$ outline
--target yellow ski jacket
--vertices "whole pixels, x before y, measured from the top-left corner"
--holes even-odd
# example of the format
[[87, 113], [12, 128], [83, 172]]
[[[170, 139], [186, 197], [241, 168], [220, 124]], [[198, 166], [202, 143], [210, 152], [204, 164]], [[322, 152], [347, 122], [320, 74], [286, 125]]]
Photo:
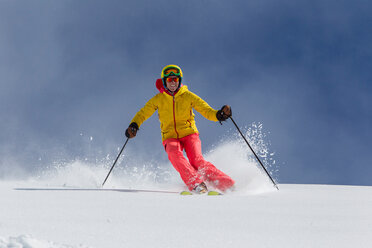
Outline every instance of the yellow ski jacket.
[[169, 92], [165, 90], [161, 79], [157, 79], [156, 83], [159, 93], [149, 100], [145, 105], [145, 106], [138, 111], [132, 120], [134, 122], [140, 127], [145, 120], [147, 120], [157, 109], [160, 123], [162, 137], [162, 141], [171, 138], [181, 138], [194, 133], [198, 133], [195, 123], [193, 108], [206, 118], [212, 121], [218, 121], [216, 116], [217, 110], [212, 108], [203, 100], [200, 97], [188, 90], [187, 86], [182, 85], [173, 97]]

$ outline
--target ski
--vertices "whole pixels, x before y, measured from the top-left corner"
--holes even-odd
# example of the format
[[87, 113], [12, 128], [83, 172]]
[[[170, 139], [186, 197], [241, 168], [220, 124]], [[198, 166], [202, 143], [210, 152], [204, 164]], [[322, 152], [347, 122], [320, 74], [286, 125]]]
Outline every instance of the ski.
[[179, 193], [181, 194], [179, 195], [223, 195], [222, 193], [215, 191], [208, 191], [208, 193], [204, 194], [199, 194], [188, 191], [183, 191]]

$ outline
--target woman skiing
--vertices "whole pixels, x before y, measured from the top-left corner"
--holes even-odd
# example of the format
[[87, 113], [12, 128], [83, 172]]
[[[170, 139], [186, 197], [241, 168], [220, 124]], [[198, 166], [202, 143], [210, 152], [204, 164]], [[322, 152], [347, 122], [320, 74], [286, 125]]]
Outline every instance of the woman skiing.
[[[183, 76], [181, 68], [176, 65], [169, 65], [164, 67], [161, 73], [161, 79], [156, 80], [156, 86], [159, 92], [145, 104], [134, 117], [125, 133], [128, 138], [132, 138], [136, 136], [137, 131], [144, 121], [148, 119], [157, 109], [159, 118], [163, 144], [169, 159], [175, 169], [179, 172], [182, 179], [190, 191], [201, 194], [208, 192], [205, 181], [222, 191], [232, 188], [235, 182], [227, 175], [218, 169], [212, 164], [203, 158], [201, 150], [201, 142], [199, 138], [199, 134], [195, 124], [193, 108], [206, 118], [212, 121], [224, 121], [231, 116], [231, 109], [228, 105], [224, 105], [221, 109], [217, 111], [212, 108], [203, 100], [195, 94], [188, 90], [186, 85], [181, 84]], [[183, 156], [183, 150], [185, 150], [188, 160]]]

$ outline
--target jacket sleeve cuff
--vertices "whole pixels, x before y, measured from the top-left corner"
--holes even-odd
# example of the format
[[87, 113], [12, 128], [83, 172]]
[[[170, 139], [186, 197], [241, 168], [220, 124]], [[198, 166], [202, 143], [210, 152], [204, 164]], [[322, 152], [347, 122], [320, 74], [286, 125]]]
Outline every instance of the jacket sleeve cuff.
[[136, 122], [132, 122], [129, 126], [130, 127], [132, 127], [138, 130], [139, 130], [139, 127], [137, 123]]

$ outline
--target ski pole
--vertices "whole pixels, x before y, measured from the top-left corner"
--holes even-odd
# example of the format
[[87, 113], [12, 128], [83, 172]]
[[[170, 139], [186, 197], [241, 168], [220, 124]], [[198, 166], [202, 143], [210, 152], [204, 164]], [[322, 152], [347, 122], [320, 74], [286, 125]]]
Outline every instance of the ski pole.
[[105, 183], [112, 171], [120, 156], [129, 140], [129, 138], [127, 138], [127, 139], [120, 151], [110, 170], [103, 183], [102, 186], [103, 187]]
[[277, 185], [266, 169], [257, 155], [254, 151], [252, 147], [250, 145], [247, 140], [242, 133], [238, 126], [235, 122], [231, 116], [228, 118], [230, 118], [240, 134], [247, 144], [249, 148], [250, 148], [253, 153], [255, 157], [266, 173], [267, 175], [270, 179], [274, 185], [277, 189], [278, 191], [279, 189]]

